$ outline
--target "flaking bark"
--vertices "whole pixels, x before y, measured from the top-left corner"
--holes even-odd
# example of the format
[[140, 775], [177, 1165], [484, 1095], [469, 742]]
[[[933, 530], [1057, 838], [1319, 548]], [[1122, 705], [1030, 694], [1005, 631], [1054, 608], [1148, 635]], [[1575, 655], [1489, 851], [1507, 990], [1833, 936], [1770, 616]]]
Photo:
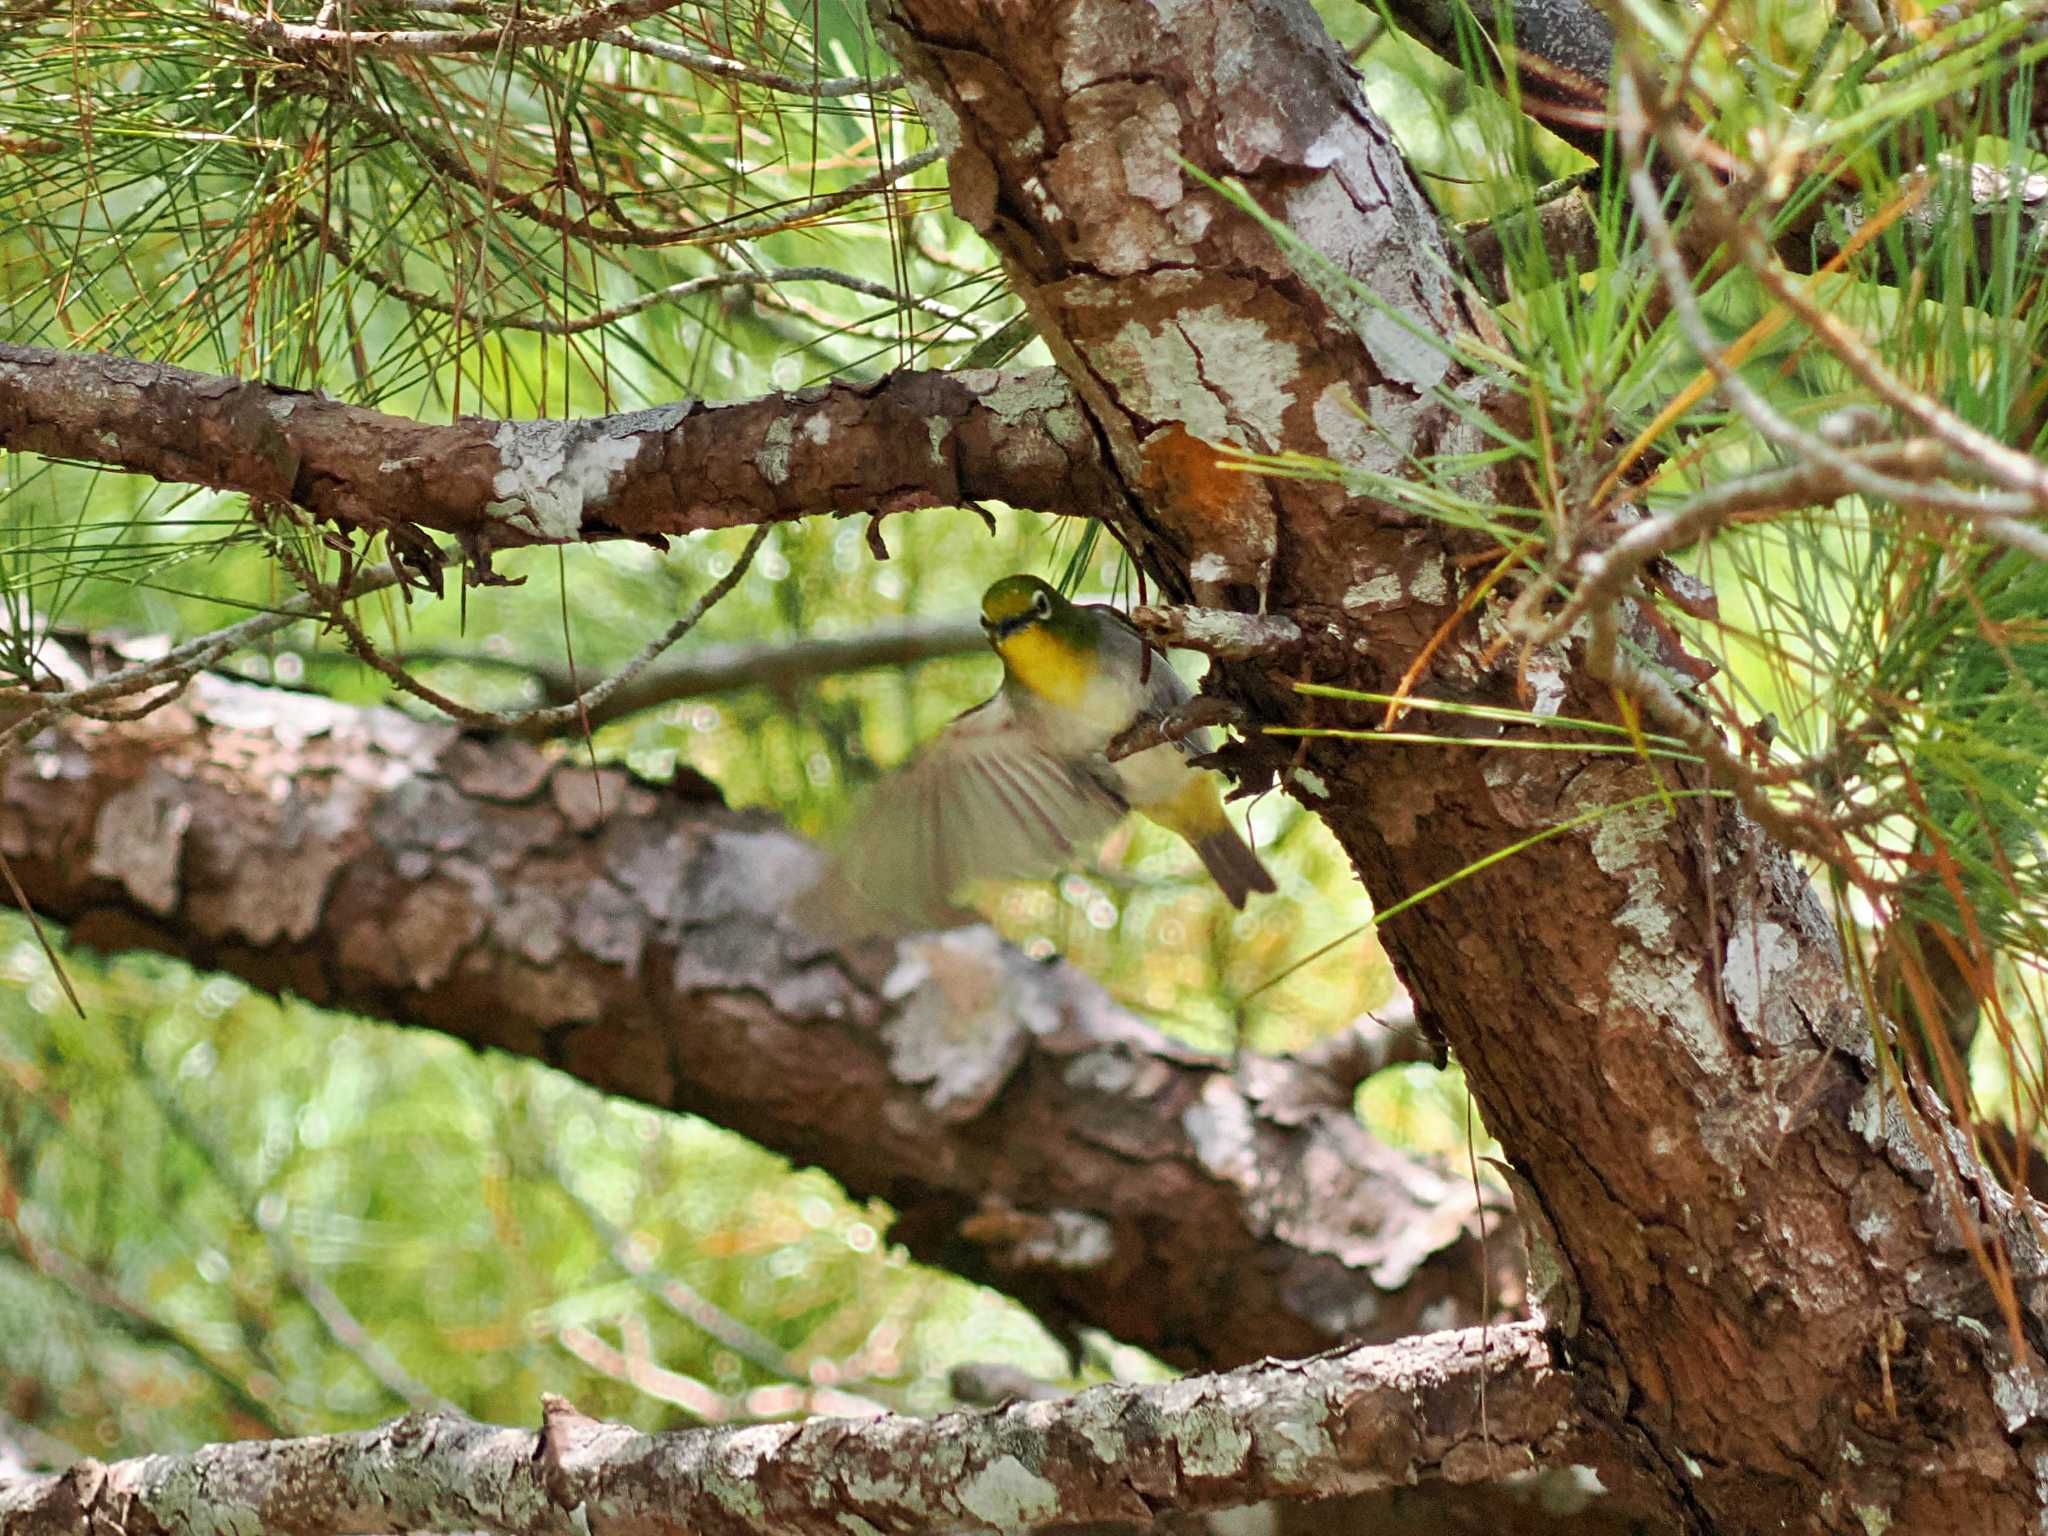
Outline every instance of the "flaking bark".
[[[277, 990], [544, 1060], [604, 1090], [711, 1118], [896, 1207], [895, 1236], [921, 1257], [1013, 1293], [1061, 1333], [1097, 1326], [1187, 1366], [1227, 1365], [1478, 1317], [1483, 1280], [1470, 1182], [1392, 1152], [1365, 1133], [1350, 1111], [1358, 1070], [1251, 1057], [1238, 1065], [1179, 1046], [1123, 1012], [1078, 972], [1027, 960], [980, 928], [839, 953], [787, 925], [779, 907], [813, 870], [816, 850], [764, 816], [729, 813], [694, 779], [668, 791], [504, 739], [205, 676], [178, 702], [126, 726], [75, 721], [0, 765], [0, 845], [37, 908], [89, 946], [157, 948]], [[1514, 1303], [1514, 1237], [1499, 1211], [1491, 1215], [1494, 1305]]]
[[417, 422], [303, 391], [133, 360], [0, 343], [0, 446], [103, 464], [173, 482], [243, 492], [259, 500], [294, 503], [347, 529], [431, 530], [459, 535], [471, 551], [612, 537], [649, 539], [816, 514], [874, 514], [992, 499], [1054, 512], [1093, 513], [1106, 493], [1096, 445], [1057, 370], [899, 373], [872, 384], [837, 384], [724, 405], [690, 401], [585, 420]]
[[280, 1536], [488, 1529], [524, 1536], [578, 1529], [609, 1536], [843, 1536], [847, 1533], [1010, 1532], [1088, 1521], [1149, 1523], [1159, 1509], [1196, 1513], [1267, 1499], [1320, 1499], [1429, 1481], [1478, 1482], [1600, 1451], [1578, 1434], [1567, 1389], [1535, 1327], [1525, 1325], [1427, 1336], [1295, 1363], [1267, 1362], [1224, 1375], [1144, 1387], [1107, 1384], [1074, 1397], [925, 1420], [891, 1417], [650, 1434], [589, 1419], [552, 1397], [539, 1433], [484, 1426], [455, 1414], [417, 1414], [363, 1433], [214, 1446], [188, 1456], [157, 1456], [0, 1485], [0, 1527], [10, 1536], [60, 1536], [83, 1529], [119, 1529], [127, 1536], [198, 1536], [258, 1529]]

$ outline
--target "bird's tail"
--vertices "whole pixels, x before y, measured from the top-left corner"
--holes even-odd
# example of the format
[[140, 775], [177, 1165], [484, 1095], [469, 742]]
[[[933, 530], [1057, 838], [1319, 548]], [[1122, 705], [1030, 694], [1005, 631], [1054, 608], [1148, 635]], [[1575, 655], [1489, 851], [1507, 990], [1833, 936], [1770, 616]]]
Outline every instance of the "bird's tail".
[[1191, 843], [1211, 876], [1234, 907], [1242, 909], [1250, 892], [1271, 893], [1276, 890], [1275, 881], [1253, 850], [1229, 824], [1225, 823]]

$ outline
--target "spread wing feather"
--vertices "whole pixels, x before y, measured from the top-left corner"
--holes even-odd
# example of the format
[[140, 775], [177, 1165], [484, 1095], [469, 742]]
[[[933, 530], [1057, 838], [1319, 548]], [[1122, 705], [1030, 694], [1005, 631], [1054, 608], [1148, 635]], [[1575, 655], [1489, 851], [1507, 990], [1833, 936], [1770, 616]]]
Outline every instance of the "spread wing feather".
[[897, 772], [872, 789], [855, 814], [819, 884], [799, 902], [798, 917], [815, 930], [841, 937], [906, 932], [972, 919], [951, 902], [960, 885], [973, 878], [1034, 878], [1055, 872], [1116, 823], [1128, 808], [1108, 775], [1084, 761], [1066, 761], [1043, 750], [1019, 724], [1006, 698], [1001, 695], [959, 717]]

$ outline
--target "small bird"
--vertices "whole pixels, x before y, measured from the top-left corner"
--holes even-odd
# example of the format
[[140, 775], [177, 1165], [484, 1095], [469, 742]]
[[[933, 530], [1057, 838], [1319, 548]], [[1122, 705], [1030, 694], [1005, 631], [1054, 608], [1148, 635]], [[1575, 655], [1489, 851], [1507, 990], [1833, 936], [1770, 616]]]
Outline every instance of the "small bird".
[[959, 716], [905, 765], [873, 787], [818, 885], [799, 902], [798, 916], [815, 930], [839, 934], [900, 933], [974, 920], [952, 902], [959, 885], [976, 878], [1031, 878], [1052, 874], [1134, 809], [1188, 841], [1233, 906], [1241, 908], [1250, 892], [1274, 892], [1274, 879], [1227, 819], [1215, 775], [1188, 760], [1209, 748], [1205, 731], [1110, 762], [1109, 743], [1140, 720], [1162, 716], [1191, 697], [1187, 686], [1155, 651], [1147, 666], [1147, 644], [1122, 614], [1104, 605], [1075, 605], [1039, 578], [1020, 574], [997, 580], [982, 600], [982, 625], [1006, 672], [996, 695]]

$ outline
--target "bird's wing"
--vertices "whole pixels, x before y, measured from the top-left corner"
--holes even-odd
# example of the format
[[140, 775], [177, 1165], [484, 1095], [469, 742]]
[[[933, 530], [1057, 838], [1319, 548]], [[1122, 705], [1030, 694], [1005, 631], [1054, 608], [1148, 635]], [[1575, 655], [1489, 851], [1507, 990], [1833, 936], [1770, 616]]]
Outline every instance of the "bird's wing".
[[901, 768], [873, 787], [857, 809], [817, 892], [800, 913], [811, 926], [850, 936], [864, 933], [905, 932], [962, 920], [951, 899], [965, 881], [980, 878], [1027, 878], [1053, 873], [1116, 823], [1128, 808], [1111, 781], [1084, 762], [1064, 760], [1043, 750], [1023, 727], [1002, 694], [957, 719]]

